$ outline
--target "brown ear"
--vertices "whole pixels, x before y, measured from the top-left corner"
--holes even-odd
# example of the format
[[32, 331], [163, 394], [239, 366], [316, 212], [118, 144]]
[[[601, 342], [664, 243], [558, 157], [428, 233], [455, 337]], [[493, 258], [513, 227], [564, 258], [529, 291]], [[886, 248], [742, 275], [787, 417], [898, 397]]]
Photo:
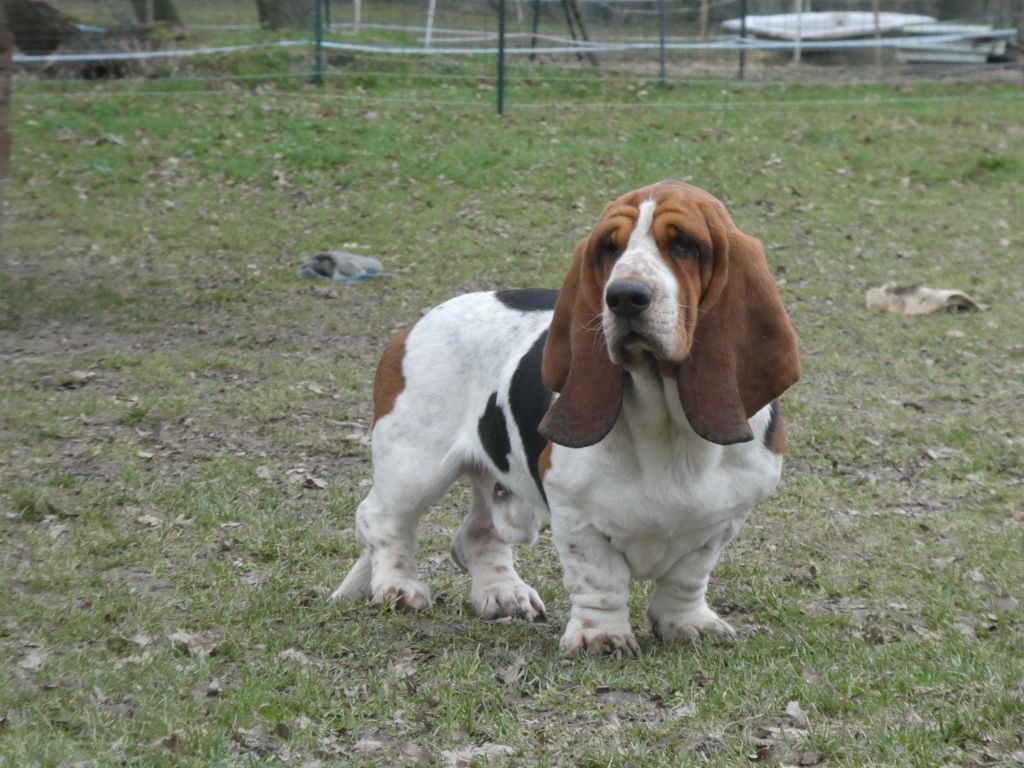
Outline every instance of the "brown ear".
[[727, 216], [722, 222], [712, 227], [714, 276], [702, 300], [690, 355], [679, 365], [678, 388], [682, 406], [692, 427], [704, 439], [722, 446], [754, 439], [747, 420], [799, 379], [800, 369], [797, 339], [768, 268], [760, 243], [736, 229]]
[[587, 239], [576, 245], [571, 265], [558, 297], [543, 354], [542, 373], [544, 384], [550, 390], [559, 394], [553, 401], [538, 428], [541, 435], [558, 444], [574, 448], [592, 445], [604, 438], [612, 429], [621, 409], [624, 371], [609, 359], [601, 322], [603, 296], [602, 289], [593, 266], [586, 259]]

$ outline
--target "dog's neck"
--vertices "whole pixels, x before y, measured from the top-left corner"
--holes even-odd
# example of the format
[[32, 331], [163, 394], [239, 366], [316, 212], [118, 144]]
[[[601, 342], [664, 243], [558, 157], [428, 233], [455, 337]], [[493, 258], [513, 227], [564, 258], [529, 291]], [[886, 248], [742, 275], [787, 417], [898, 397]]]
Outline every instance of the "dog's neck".
[[656, 362], [653, 357], [647, 356], [645, 363], [626, 372], [622, 408], [617, 425], [631, 441], [658, 442], [666, 440], [671, 443], [679, 442], [688, 446], [710, 445], [699, 438], [688, 421], [679, 398], [676, 365]]

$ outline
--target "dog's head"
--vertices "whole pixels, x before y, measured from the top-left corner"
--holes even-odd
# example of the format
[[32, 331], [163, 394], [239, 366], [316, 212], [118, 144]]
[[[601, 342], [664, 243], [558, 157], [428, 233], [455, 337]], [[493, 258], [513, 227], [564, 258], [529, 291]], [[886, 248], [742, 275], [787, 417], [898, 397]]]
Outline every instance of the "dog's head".
[[796, 337], [772, 279], [759, 242], [737, 230], [724, 206], [707, 192], [680, 182], [666, 181], [631, 192], [608, 205], [590, 235], [578, 244], [557, 301], [543, 357], [544, 384], [558, 395], [539, 427], [542, 434], [556, 443], [578, 448], [599, 442], [612, 429], [620, 411], [625, 376], [645, 369], [676, 378], [681, 405], [693, 429], [704, 439], [724, 445], [752, 440], [748, 419], [799, 379], [800, 369]]

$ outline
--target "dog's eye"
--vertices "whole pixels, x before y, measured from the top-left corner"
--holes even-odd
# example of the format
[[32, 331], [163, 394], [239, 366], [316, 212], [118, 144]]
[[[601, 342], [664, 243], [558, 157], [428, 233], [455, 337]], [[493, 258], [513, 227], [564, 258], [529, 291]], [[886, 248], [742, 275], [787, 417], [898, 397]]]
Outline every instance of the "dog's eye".
[[620, 254], [620, 250], [612, 239], [605, 239], [600, 242], [596, 250], [597, 260], [603, 262], [616, 260]]
[[669, 255], [673, 258], [679, 260], [700, 259], [702, 255], [701, 249], [698, 244], [684, 235], [680, 234], [671, 240], [668, 246]]

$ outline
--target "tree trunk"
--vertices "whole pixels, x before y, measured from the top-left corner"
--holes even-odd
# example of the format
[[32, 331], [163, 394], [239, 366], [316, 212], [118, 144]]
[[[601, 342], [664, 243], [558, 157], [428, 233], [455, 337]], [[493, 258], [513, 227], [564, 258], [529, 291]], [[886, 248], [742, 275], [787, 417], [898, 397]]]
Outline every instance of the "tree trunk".
[[256, 0], [257, 9], [261, 26], [274, 30], [291, 28], [307, 30], [313, 28], [315, 21], [315, 0]]
[[[578, 5], [577, 0], [564, 0], [567, 8], [570, 14], [570, 25], [575, 24], [580, 38], [585, 42], [589, 42], [589, 37], [584, 24], [583, 18]], [[591, 50], [586, 53], [593, 67], [597, 67], [599, 65], [597, 57]]]
[[180, 26], [182, 22], [175, 6], [173, 0], [131, 0], [136, 19], [141, 24], [165, 23]]
[[9, 26], [14, 35], [16, 45], [25, 54], [45, 55], [51, 53], [76, 34], [74, 19], [43, 0], [3, 0]]

